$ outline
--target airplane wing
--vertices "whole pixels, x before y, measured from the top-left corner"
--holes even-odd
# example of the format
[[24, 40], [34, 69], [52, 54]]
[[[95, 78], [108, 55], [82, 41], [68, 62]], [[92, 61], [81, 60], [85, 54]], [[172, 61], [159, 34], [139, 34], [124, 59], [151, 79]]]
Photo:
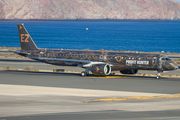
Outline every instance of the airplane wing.
[[[71, 65], [75, 63], [77, 64], [77, 67], [82, 67], [87, 68], [85, 67], [90, 67], [95, 64], [108, 64], [105, 62], [91, 61], [85, 60], [81, 60], [69, 59], [65, 59], [53, 58], [49, 58], [35, 57], [29, 57], [29, 58], [37, 60], [47, 60], [51, 61], [52, 65], [54, 63], [59, 63], [57, 62], [62, 61], [66, 63], [64, 64]], [[19, 51], [21, 50], [12, 50], [10, 51], [20, 55], [27, 57], [27, 56], [31, 54], [24, 52]], [[111, 66], [113, 66], [112, 64]]]
[[39, 57], [37, 58], [31, 58], [33, 59], [42, 60], [46, 60], [53, 61], [50, 63], [56, 63], [60, 61], [62, 61], [66, 63], [64, 64], [70, 65], [75, 63], [78, 64], [77, 67], [90, 67], [95, 64], [106, 64], [106, 62], [99, 62], [95, 61], [81, 60], [70, 59], [66, 59], [52, 58], [43, 58]]

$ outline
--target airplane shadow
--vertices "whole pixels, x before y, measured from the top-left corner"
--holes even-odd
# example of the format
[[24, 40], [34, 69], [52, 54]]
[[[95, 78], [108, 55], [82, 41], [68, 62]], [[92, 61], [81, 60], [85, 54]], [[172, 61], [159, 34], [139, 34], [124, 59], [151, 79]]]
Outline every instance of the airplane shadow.
[[[80, 73], [72, 73], [56, 72], [45, 72], [29, 71], [25, 71], [9, 70], [4, 70], [0, 72], [9, 73], [17, 74], [15, 73], [19, 74], [32, 75], [36, 75], [51, 76], [75, 76], [82, 77]], [[97, 78], [112, 79], [116, 79], [114, 78], [118, 79], [119, 77], [119, 79], [123, 78], [127, 79], [125, 78], [138, 79], [153, 79], [157, 80], [156, 77], [152, 76], [140, 76], [124, 75], [112, 75], [112, 74], [107, 76], [103, 76], [90, 74], [85, 78]], [[160, 77], [162, 78], [158, 80], [165, 79], [170, 79], [165, 77], [164, 77]]]
[[63, 73], [57, 72], [48, 72], [34, 71], [24, 71], [10, 70], [4, 70], [4, 72], [8, 73], [6, 72], [16, 74], [17, 73], [18, 74], [33, 75], [37, 75], [52, 76], [57, 76], [61, 75], [66, 76], [82, 76], [80, 74], [76, 73], [65, 73], [61, 72]]
[[26, 60], [22, 59], [0, 59], [1, 62], [27, 62], [40, 63], [39, 61], [32, 60], [24, 59]]

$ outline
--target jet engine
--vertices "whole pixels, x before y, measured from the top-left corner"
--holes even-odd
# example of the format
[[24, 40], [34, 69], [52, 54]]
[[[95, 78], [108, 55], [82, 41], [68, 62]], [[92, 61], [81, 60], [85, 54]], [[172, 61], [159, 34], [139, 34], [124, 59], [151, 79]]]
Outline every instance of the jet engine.
[[121, 70], [119, 71], [123, 74], [137, 74], [138, 72], [138, 70], [132, 70], [134, 69], [130, 70]]
[[111, 72], [111, 68], [109, 64], [97, 64], [93, 65], [89, 70], [94, 74], [97, 75], [109, 75]]

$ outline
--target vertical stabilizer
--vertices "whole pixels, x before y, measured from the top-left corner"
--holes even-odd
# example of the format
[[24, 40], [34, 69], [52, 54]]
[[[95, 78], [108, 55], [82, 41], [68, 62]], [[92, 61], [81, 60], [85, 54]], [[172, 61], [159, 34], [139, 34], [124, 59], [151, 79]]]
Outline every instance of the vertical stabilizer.
[[24, 26], [24, 24], [17, 24], [18, 27], [19, 37], [21, 45], [21, 50], [38, 50], [37, 46], [36, 45], [31, 37]]

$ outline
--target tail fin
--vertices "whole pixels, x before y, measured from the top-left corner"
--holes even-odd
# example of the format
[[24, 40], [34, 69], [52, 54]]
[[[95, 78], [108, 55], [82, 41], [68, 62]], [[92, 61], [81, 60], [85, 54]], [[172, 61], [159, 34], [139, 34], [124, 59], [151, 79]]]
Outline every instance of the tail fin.
[[18, 27], [19, 37], [21, 45], [21, 50], [38, 50], [37, 46], [36, 45], [31, 37], [24, 26], [24, 24], [17, 24]]

